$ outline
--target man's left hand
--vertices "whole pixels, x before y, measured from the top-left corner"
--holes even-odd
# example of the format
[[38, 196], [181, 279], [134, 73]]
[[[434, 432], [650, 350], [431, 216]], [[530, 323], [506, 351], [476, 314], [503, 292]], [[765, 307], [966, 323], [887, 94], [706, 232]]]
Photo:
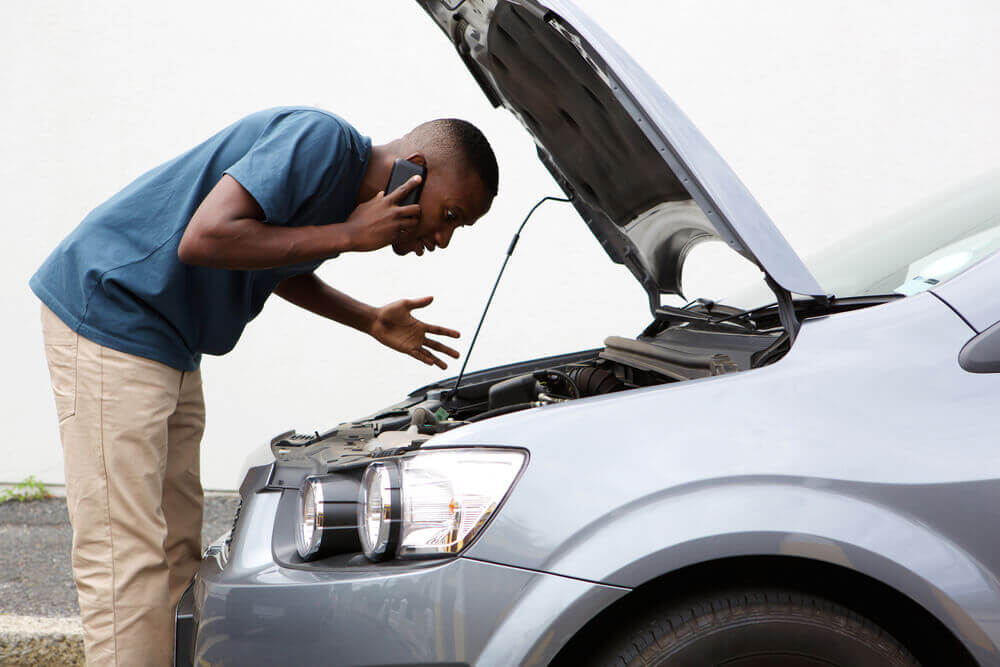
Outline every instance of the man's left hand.
[[459, 352], [429, 337], [428, 333], [455, 338], [460, 336], [459, 331], [425, 323], [412, 316], [411, 310], [425, 307], [433, 301], [433, 297], [429, 296], [418, 299], [404, 299], [390, 303], [377, 309], [370, 333], [374, 338], [386, 346], [409, 355], [428, 365], [436, 365], [442, 369], [447, 368], [447, 364], [430, 350], [436, 351], [455, 358], [459, 358]]

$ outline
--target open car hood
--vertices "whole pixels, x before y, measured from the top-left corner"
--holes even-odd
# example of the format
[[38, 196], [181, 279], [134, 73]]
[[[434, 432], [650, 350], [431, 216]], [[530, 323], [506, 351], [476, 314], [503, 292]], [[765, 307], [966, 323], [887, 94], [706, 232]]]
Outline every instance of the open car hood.
[[764, 270], [776, 291], [821, 297], [821, 287], [738, 177], [651, 77], [610, 37], [568, 0], [417, 0], [454, 43], [461, 58], [494, 106], [505, 105], [522, 123], [537, 143], [539, 156], [613, 260], [626, 265], [644, 287], [655, 310], [662, 294], [681, 294], [681, 270], [686, 255], [696, 243], [712, 238], [720, 239]]

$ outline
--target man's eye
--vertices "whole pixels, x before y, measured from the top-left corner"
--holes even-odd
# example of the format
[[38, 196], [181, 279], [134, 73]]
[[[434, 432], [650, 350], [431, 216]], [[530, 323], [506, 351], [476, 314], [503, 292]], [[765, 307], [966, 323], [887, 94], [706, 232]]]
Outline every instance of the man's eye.
[[445, 210], [445, 220], [450, 223], [455, 221], [457, 218], [456, 214], [451, 210]]

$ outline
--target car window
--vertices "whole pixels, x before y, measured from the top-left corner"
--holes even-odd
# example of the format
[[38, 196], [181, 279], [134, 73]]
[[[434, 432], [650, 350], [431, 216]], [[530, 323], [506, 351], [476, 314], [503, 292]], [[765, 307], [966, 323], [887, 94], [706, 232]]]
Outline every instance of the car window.
[[[803, 260], [826, 293], [840, 297], [891, 294], [912, 295], [932, 288], [1000, 249], [1000, 169], [936, 195], [886, 218], [864, 226], [863, 230], [807, 257]], [[692, 249], [684, 265], [683, 282], [686, 299], [705, 298], [743, 308], [751, 308], [775, 300], [762, 279], [758, 268], [719, 242], [707, 242]]]
[[1000, 169], [939, 194], [880, 221], [804, 260], [807, 266], [827, 293], [842, 297], [894, 293], [909, 295], [924, 291], [953, 276], [1000, 248]]

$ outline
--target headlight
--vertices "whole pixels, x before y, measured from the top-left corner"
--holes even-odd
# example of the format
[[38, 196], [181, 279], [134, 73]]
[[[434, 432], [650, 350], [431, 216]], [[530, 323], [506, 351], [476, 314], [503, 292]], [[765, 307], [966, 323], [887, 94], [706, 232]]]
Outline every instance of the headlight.
[[369, 465], [363, 476], [357, 508], [357, 524], [362, 548], [366, 556], [372, 560], [380, 560], [392, 555], [398, 542], [400, 507], [400, 493], [398, 468], [392, 463], [377, 462]]
[[299, 516], [298, 529], [296, 533], [296, 541], [299, 554], [304, 558], [311, 557], [318, 550], [320, 532], [317, 525], [322, 523], [323, 518], [322, 493], [320, 485], [314, 480], [307, 480], [300, 494], [299, 501]]
[[357, 552], [359, 548], [355, 519], [358, 496], [358, 481], [352, 477], [335, 474], [306, 478], [300, 491], [296, 532], [296, 545], [299, 556], [305, 559], [312, 559], [326, 554], [339, 552], [344, 553]]
[[363, 478], [358, 508], [358, 528], [365, 554], [374, 561], [389, 557], [425, 557], [457, 554], [473, 540], [500, 505], [515, 481], [526, 460], [526, 453], [520, 450], [489, 448], [470, 448], [427, 451], [401, 459], [375, 462], [368, 467]]

